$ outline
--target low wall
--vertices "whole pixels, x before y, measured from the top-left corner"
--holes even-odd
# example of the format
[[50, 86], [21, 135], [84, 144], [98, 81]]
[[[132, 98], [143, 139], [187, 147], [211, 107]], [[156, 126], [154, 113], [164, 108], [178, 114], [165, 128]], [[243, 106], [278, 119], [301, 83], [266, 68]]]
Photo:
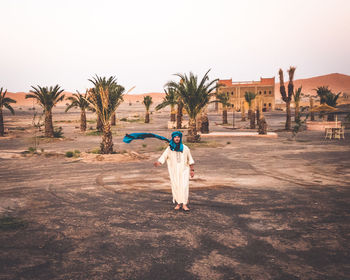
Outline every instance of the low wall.
[[330, 128], [341, 127], [341, 123], [339, 120], [338, 122], [332, 121], [307, 121], [306, 124], [307, 130], [318, 131], [324, 131], [326, 127]]

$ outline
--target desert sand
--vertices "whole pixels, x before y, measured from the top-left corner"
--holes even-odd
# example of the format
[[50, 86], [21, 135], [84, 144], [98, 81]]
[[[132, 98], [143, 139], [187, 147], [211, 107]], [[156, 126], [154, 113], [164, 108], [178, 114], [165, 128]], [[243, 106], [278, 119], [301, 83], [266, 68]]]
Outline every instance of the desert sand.
[[[282, 131], [286, 114], [282, 112], [269, 112], [265, 114], [270, 131], [278, 134], [277, 138], [265, 138], [234, 136], [204, 138], [201, 144], [189, 144], [196, 164], [196, 173], [190, 184], [190, 213], [174, 212], [166, 166], [155, 169], [153, 163], [165, 148], [166, 143], [151, 139], [126, 144], [122, 142], [123, 134], [133, 132], [152, 132], [169, 137], [172, 131], [167, 129], [169, 108], [156, 113], [152, 104], [151, 124], [143, 124], [144, 107], [138, 98], [121, 104], [117, 112], [118, 123], [113, 129], [114, 148], [119, 153], [106, 156], [92, 153], [99, 148], [101, 136], [93, 134], [97, 119], [93, 113], [88, 113], [88, 132], [79, 133], [79, 109], [64, 113], [64, 106], [60, 105], [53, 109], [54, 126], [62, 126], [64, 135], [61, 140], [38, 138], [37, 154], [27, 151], [33, 146], [36, 133], [32, 126], [33, 111], [30, 106], [16, 105], [16, 115], [12, 116], [5, 112], [5, 125], [10, 131], [0, 142], [0, 279], [345, 279], [349, 276], [350, 231], [350, 133], [346, 131], [345, 140], [325, 140], [322, 131], [303, 131], [292, 141], [291, 133]], [[247, 132], [249, 123], [240, 121], [240, 114], [236, 114], [236, 129], [221, 125], [221, 115], [209, 111], [210, 132]], [[66, 158], [66, 151], [80, 151], [75, 158]], [[36, 112], [41, 110], [36, 104]]]

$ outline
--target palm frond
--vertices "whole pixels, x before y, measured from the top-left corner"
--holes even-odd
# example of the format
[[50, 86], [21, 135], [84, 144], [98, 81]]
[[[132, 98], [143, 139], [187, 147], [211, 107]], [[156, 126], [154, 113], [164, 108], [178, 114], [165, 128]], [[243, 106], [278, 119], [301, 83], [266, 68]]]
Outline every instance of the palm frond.
[[217, 79], [212, 81], [208, 82], [209, 78], [208, 76], [209, 70], [203, 77], [198, 84], [198, 77], [191, 72], [190, 71], [189, 75], [178, 73], [174, 75], [180, 78], [180, 82], [169, 81], [166, 85], [167, 86], [175, 89], [184, 105], [185, 110], [186, 110], [190, 117], [190, 118], [195, 119], [200, 112], [209, 102], [212, 95], [212, 91], [217, 88], [218, 88], [218, 84], [214, 85], [218, 80]]
[[153, 103], [152, 98], [151, 96], [144, 96], [144, 98], [142, 104], [144, 104], [146, 108], [146, 111], [149, 111], [149, 109], [152, 103]]
[[252, 92], [246, 92], [244, 96], [246, 101], [247, 103], [248, 101], [249, 107], [251, 107], [252, 101], [253, 100], [256, 98], [256, 94]]
[[44, 110], [49, 111], [59, 102], [63, 100], [65, 96], [61, 93], [65, 90], [61, 89], [60, 88], [59, 84], [53, 87], [42, 87], [38, 85], [36, 86], [38, 87], [31, 86], [33, 90], [30, 90], [31, 94], [26, 94], [25, 98], [32, 98], [36, 100], [38, 104], [44, 108]]
[[15, 112], [11, 105], [7, 103], [4, 103], [4, 107], [8, 109], [14, 116]]
[[301, 99], [302, 95], [302, 86], [300, 86], [294, 93], [293, 98], [294, 96], [294, 101], [295, 103], [299, 103]]
[[94, 87], [89, 90], [86, 98], [84, 99], [89, 101], [100, 118], [103, 124], [108, 123], [112, 115], [123, 100], [123, 94], [126, 89], [122, 86], [117, 84], [117, 82], [114, 76], [109, 77], [108, 79], [105, 77], [101, 77], [97, 76], [88, 80], [94, 84]]

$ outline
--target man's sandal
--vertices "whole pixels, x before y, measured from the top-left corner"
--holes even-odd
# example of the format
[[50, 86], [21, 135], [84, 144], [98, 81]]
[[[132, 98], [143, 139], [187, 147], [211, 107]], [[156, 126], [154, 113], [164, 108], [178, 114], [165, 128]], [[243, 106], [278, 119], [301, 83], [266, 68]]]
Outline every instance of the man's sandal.
[[181, 205], [179, 204], [178, 203], [174, 209], [176, 210], [180, 210], [181, 209]]

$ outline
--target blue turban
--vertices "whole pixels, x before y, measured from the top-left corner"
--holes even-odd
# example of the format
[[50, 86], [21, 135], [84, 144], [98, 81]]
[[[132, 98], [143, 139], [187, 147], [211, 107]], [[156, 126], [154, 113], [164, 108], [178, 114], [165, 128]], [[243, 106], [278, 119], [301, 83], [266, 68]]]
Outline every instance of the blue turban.
[[[182, 138], [182, 134], [180, 131], [176, 131], [172, 133], [171, 138], [172, 136], [171, 140], [167, 139], [167, 138], [156, 134], [150, 133], [136, 133], [126, 134], [123, 139], [123, 142], [128, 143], [129, 143], [134, 140], [139, 139], [152, 138], [156, 138], [165, 141], [169, 142], [170, 149], [173, 151], [177, 151], [182, 152], [183, 150]], [[180, 138], [180, 141], [177, 145], [174, 141], [174, 137], [177, 136], [181, 137]]]
[[[172, 133], [171, 136], [172, 137], [169, 144], [171, 150], [174, 151], [178, 151], [182, 152], [183, 151], [182, 134], [180, 131], [176, 131]], [[174, 137], [175, 137], [178, 136], [180, 137], [180, 141], [177, 145], [174, 141]]]

